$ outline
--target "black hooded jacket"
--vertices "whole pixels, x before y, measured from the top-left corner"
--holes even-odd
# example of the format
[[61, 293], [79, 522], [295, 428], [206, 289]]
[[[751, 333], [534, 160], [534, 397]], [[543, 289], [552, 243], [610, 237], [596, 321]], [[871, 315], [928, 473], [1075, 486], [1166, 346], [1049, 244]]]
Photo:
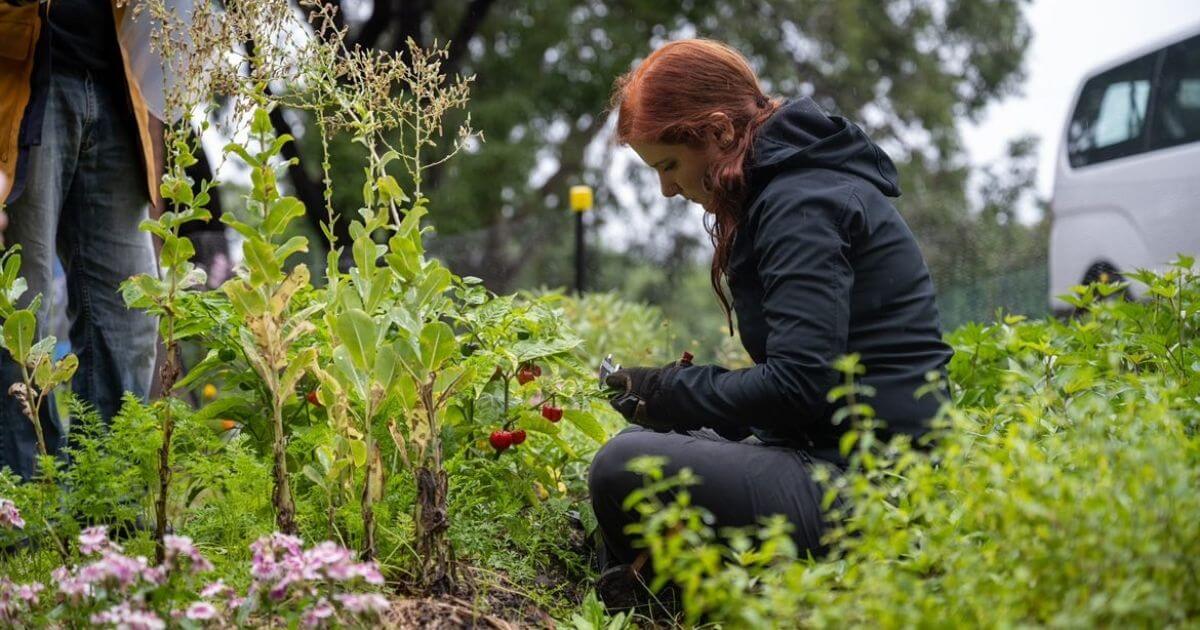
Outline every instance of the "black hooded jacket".
[[707, 364], [674, 370], [663, 382], [661, 406], [679, 419], [711, 427], [732, 438], [753, 433], [766, 443], [793, 445], [840, 464], [838, 442], [850, 422], [832, 423], [835, 407], [826, 394], [842, 379], [832, 365], [839, 356], [857, 352], [867, 372], [857, 382], [874, 390], [874, 396], [863, 400], [873, 407], [889, 433], [924, 434], [940, 403], [934, 395], [914, 397], [929, 372], [943, 373], [953, 351], [943, 341], [933, 284], [913, 234], [888, 198], [900, 195], [894, 163], [858, 126], [842, 118], [825, 114], [807, 97], [785, 104], [759, 129], [748, 168], [746, 202], [731, 250], [728, 275], [741, 341], [756, 365], [737, 371]]

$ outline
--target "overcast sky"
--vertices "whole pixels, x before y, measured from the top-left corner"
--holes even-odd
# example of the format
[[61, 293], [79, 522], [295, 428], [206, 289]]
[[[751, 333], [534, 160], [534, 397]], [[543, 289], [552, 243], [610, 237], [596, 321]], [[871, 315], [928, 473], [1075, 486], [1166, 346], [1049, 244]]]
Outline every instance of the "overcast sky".
[[978, 125], [963, 125], [964, 140], [974, 164], [984, 164], [1003, 156], [1008, 140], [1031, 132], [1041, 139], [1038, 166], [1038, 195], [1048, 199], [1052, 190], [1055, 158], [1071, 102], [1082, 78], [1097, 66], [1156, 41], [1192, 27], [1195, 32], [1200, 32], [1200, 0], [1035, 0], [1027, 9], [1027, 16], [1033, 31], [1033, 40], [1026, 58], [1027, 78], [1021, 94], [991, 105]]

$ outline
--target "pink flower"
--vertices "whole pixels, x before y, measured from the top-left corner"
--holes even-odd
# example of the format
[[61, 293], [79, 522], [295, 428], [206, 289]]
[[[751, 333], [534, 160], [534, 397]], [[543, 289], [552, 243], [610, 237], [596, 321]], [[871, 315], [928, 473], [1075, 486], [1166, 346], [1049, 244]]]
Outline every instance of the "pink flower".
[[204, 602], [196, 602], [189, 607], [186, 612], [186, 616], [188, 619], [201, 621], [214, 619], [218, 613], [217, 609], [211, 604]]
[[232, 589], [224, 584], [223, 580], [220, 579], [215, 582], [209, 584], [202, 589], [200, 593], [201, 598], [211, 599], [232, 593]]
[[377, 585], [382, 585], [385, 580], [376, 562], [367, 562], [354, 565], [353, 572], [358, 576], [363, 578], [368, 584]]
[[142, 570], [141, 575], [142, 579], [146, 582], [155, 585], [160, 585], [166, 581], [166, 576], [167, 570], [161, 566], [157, 566], [153, 567], [148, 567]]
[[152, 582], [156, 575], [152, 570], [147, 576], [148, 563], [145, 557], [130, 558], [110, 550], [104, 552], [101, 559], [79, 569], [78, 578], [83, 581], [90, 584], [115, 584], [123, 589], [132, 586], [141, 579]]
[[94, 624], [99, 625], [103, 624], [115, 626], [124, 630], [162, 630], [167, 626], [158, 616], [151, 612], [131, 608], [130, 603], [126, 601], [112, 607], [105, 611], [93, 614], [89, 620]]
[[286, 577], [274, 584], [269, 590], [268, 595], [273, 601], [281, 601], [286, 598], [288, 588], [294, 580], [290, 577]]
[[38, 604], [38, 595], [45, 587], [40, 583], [32, 583], [17, 585], [16, 592], [17, 598], [32, 605]]
[[52, 572], [51, 576], [56, 583], [59, 591], [69, 599], [76, 600], [88, 596], [91, 591], [91, 587], [89, 583], [76, 577], [70, 573], [66, 567], [59, 567]]
[[211, 571], [213, 566], [196, 548], [189, 537], [171, 536], [164, 536], [164, 545], [166, 553], [165, 562], [170, 569], [180, 557], [186, 557], [189, 561], [191, 573], [196, 574]]
[[84, 529], [77, 538], [80, 544], [80, 552], [85, 555], [90, 555], [111, 548], [115, 549], [119, 551], [119, 547], [113, 543], [109, 541], [106, 526], [95, 526]]
[[335, 611], [332, 605], [328, 600], [323, 597], [319, 601], [304, 612], [301, 619], [302, 625], [306, 627], [319, 627], [323, 621], [333, 616]]
[[11, 625], [18, 626], [20, 621], [30, 607], [35, 606], [39, 603], [38, 595], [44, 588], [41, 583], [16, 584], [7, 578], [0, 576], [0, 625], [7, 627]]
[[378, 614], [385, 612], [390, 608], [390, 604], [386, 598], [381, 595], [372, 593], [366, 594], [337, 594], [333, 597], [340, 602], [347, 611], [356, 614], [367, 612]]
[[0, 528], [21, 529], [25, 528], [25, 522], [22, 518], [15, 504], [9, 500], [0, 498]]

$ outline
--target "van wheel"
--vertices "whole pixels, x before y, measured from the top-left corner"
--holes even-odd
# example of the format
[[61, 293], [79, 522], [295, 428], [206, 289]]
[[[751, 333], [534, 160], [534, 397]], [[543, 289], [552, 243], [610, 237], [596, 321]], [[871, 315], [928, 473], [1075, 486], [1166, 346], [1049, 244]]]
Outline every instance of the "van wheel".
[[1102, 283], [1119, 283], [1125, 280], [1123, 276], [1114, 265], [1107, 261], [1099, 261], [1091, 265], [1084, 274], [1081, 284], [1086, 285], [1099, 282]]
[[[1084, 286], [1096, 283], [1120, 283], [1126, 280], [1114, 265], [1107, 261], [1099, 261], [1094, 263], [1087, 269], [1081, 281]], [[1123, 289], [1105, 297], [1098, 297], [1099, 300], [1112, 299], [1119, 296], [1123, 300], [1128, 299], [1127, 290]], [[1086, 309], [1073, 309], [1072, 317], [1078, 317], [1086, 313]]]

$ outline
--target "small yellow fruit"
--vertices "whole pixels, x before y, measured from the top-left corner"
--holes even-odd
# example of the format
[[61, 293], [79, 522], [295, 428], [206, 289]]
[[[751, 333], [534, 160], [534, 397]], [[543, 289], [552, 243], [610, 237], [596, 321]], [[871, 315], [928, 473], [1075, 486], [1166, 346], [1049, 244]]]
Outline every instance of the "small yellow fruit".
[[218, 393], [218, 390], [213, 384], [209, 383], [204, 386], [202, 391], [204, 398], [208, 399], [212, 399], [216, 397]]
[[537, 496], [540, 500], [544, 501], [548, 499], [550, 495], [546, 489], [540, 482], [534, 481], [533, 484], [535, 492]]

